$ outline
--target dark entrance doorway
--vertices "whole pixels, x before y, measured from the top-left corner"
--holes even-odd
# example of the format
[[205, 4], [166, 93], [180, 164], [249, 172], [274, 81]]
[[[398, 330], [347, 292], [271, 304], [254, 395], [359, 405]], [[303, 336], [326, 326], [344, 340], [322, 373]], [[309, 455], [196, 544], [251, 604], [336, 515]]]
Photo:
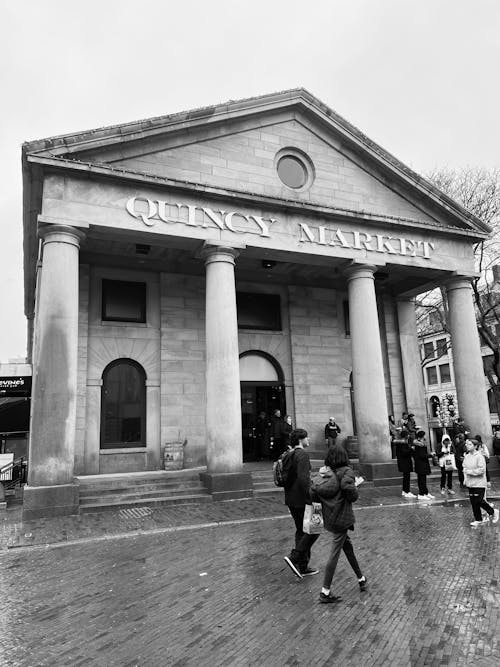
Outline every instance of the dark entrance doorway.
[[270, 440], [269, 423], [274, 410], [279, 408], [283, 419], [286, 413], [286, 406], [284, 385], [254, 381], [252, 382], [241, 382], [242, 427], [243, 437], [243, 462], [269, 459], [269, 444]]

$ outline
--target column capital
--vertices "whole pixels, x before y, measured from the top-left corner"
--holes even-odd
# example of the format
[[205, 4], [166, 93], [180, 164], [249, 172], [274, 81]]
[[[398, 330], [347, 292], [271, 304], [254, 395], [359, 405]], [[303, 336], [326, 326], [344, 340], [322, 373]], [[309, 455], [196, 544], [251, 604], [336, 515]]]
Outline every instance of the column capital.
[[380, 267], [373, 264], [352, 263], [344, 270], [344, 274], [346, 277], [348, 282], [354, 279], [361, 278], [369, 278], [374, 280], [374, 274]]
[[472, 281], [474, 278], [474, 276], [457, 276], [446, 281], [445, 285], [447, 293], [451, 291], [459, 289], [463, 289], [470, 290], [472, 287]]
[[214, 262], [226, 262], [234, 265], [235, 261], [234, 261], [239, 255], [241, 250], [246, 248], [246, 244], [236, 244], [226, 245], [221, 242], [206, 241], [196, 255], [205, 260], [205, 265]]
[[50, 224], [45, 224], [39, 227], [38, 232], [39, 236], [43, 239], [44, 244], [53, 242], [66, 243], [79, 247], [81, 242], [87, 237], [84, 232], [77, 228], [69, 225]]

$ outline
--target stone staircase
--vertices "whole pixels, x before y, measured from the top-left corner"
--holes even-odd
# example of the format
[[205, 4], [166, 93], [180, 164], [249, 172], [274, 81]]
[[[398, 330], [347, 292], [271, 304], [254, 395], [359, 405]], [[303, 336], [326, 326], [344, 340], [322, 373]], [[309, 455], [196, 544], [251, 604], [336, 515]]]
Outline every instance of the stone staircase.
[[155, 471], [139, 473], [115, 474], [87, 476], [79, 476], [75, 478], [79, 486], [80, 502], [80, 513], [88, 513], [98, 511], [113, 510], [117, 508], [179, 504], [205, 503], [212, 502], [212, 498], [200, 480], [199, 473], [204, 469], [191, 469], [174, 471]]

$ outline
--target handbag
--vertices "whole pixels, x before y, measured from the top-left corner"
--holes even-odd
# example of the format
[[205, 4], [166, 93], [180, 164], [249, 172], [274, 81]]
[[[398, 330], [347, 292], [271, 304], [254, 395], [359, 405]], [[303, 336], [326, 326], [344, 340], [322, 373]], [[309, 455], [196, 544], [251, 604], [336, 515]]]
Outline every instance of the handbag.
[[303, 523], [303, 532], [311, 535], [323, 533], [324, 525], [321, 503], [313, 503], [305, 506], [305, 509]]
[[453, 453], [450, 453], [444, 456], [444, 467], [446, 471], [450, 471], [457, 470], [456, 464], [455, 457]]

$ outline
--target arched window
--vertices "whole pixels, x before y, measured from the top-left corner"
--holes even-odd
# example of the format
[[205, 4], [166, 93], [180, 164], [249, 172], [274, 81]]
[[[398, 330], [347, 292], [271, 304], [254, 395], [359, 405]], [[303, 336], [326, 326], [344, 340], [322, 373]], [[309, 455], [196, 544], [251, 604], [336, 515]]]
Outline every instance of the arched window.
[[430, 410], [431, 414], [431, 418], [437, 418], [439, 415], [440, 401], [438, 397], [436, 396], [432, 396], [429, 400]]
[[146, 446], [146, 393], [145, 384], [146, 376], [142, 367], [137, 363], [129, 359], [120, 359], [108, 365], [103, 373], [103, 378], [101, 401], [101, 449], [132, 447]]

